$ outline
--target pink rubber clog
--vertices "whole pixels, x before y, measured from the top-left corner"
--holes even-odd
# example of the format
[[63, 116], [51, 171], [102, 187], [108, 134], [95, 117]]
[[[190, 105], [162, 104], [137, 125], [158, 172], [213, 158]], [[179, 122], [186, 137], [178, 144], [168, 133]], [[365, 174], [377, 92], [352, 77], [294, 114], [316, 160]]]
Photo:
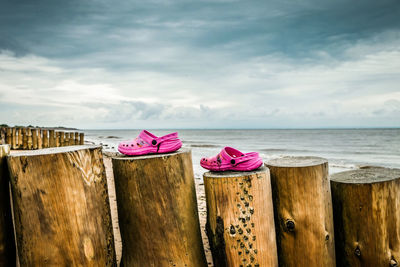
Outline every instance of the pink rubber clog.
[[126, 155], [140, 155], [162, 153], [166, 153], [173, 152], [181, 148], [182, 144], [181, 140], [178, 138], [178, 134], [177, 132], [165, 135], [161, 137], [156, 136], [144, 129], [135, 140], [128, 141], [124, 141], [119, 144], [118, 149], [119, 152]]
[[209, 158], [201, 158], [200, 165], [204, 168], [213, 171], [225, 171], [229, 170], [234, 171], [249, 171], [254, 170], [260, 167], [263, 163], [262, 159], [259, 157], [259, 153], [255, 152], [243, 153], [231, 147], [225, 147], [220, 153], [213, 157]]

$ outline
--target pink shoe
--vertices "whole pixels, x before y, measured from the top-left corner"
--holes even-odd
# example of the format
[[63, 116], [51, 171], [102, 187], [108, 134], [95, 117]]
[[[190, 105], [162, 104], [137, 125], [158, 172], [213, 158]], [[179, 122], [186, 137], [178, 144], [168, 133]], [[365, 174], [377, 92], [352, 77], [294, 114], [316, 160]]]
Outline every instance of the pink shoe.
[[200, 165], [204, 168], [213, 171], [225, 171], [229, 170], [236, 171], [249, 171], [254, 170], [258, 168], [264, 163], [257, 152], [252, 152], [243, 154], [243, 153], [233, 148], [229, 147], [225, 147], [220, 153], [213, 157], [209, 158], [201, 158]]
[[118, 151], [126, 155], [140, 155], [160, 153], [164, 153], [173, 152], [181, 148], [182, 144], [181, 140], [178, 138], [178, 134], [177, 132], [165, 135], [166, 136], [158, 137], [144, 129], [135, 140], [129, 141], [124, 141], [120, 143], [118, 147]]

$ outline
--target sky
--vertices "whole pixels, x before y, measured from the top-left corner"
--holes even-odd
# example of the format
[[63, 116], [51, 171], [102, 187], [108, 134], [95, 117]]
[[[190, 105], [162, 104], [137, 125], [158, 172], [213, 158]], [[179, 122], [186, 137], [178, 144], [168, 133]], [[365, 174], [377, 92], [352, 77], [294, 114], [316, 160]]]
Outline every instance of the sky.
[[65, 126], [85, 129], [198, 128], [267, 128], [400, 127], [400, 0], [331, 1], [321, 0], [241, 0], [189, 1], [177, 0], [119, 1], [88, 0], [84, 1], [28, 0], [0, 0], [0, 123], [14, 125]]

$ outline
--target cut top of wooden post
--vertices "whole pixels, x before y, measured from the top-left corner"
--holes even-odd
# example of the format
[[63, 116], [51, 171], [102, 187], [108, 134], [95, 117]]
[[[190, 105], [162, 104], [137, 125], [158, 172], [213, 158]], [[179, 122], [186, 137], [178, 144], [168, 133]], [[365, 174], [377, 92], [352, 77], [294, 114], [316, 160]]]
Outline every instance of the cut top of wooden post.
[[137, 156], [132, 156], [120, 155], [113, 157], [113, 159], [120, 160], [143, 160], [155, 158], [164, 157], [168, 157], [179, 154], [188, 153], [190, 152], [190, 149], [185, 148], [181, 148], [181, 149], [171, 153], [153, 154]]
[[384, 182], [394, 180], [400, 178], [400, 169], [394, 169], [386, 168], [375, 167], [371, 168], [365, 169], [360, 169], [342, 172], [333, 174], [330, 176], [330, 180], [337, 183], [356, 184], [368, 184]]
[[327, 159], [319, 157], [309, 156], [285, 156], [287, 157], [283, 157], [270, 160], [266, 163], [267, 166], [284, 167], [306, 167], [315, 166], [327, 163]]
[[244, 172], [242, 171], [229, 171], [217, 172], [209, 171], [203, 174], [203, 177], [206, 178], [232, 178], [248, 176], [256, 174], [265, 173], [265, 172], [269, 173], [269, 169], [265, 167], [261, 167], [257, 169], [256, 170]]
[[92, 149], [101, 148], [101, 146], [97, 145], [80, 145], [78, 146], [57, 147], [56, 147], [37, 150], [29, 150], [17, 151], [11, 154], [9, 157], [32, 156], [54, 154], [77, 151], [84, 149]]

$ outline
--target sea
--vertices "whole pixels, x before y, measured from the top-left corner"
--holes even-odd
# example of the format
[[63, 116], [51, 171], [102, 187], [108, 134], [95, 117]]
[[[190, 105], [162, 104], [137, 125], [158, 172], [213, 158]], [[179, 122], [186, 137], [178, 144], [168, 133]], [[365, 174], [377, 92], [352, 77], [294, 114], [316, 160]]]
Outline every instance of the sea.
[[[349, 170], [356, 169], [362, 166], [378, 166], [394, 168], [400, 168], [400, 128], [390, 129], [377, 129], [249, 129], [225, 129], [206, 129], [150, 130], [153, 134], [160, 136], [177, 131], [184, 147], [191, 149], [194, 173], [196, 179], [202, 179], [202, 175], [206, 170], [201, 167], [199, 162], [202, 157], [209, 157], [217, 154], [223, 147], [228, 146], [236, 148], [244, 153], [254, 151], [259, 152], [264, 161], [286, 156], [316, 156], [326, 158], [329, 163], [329, 174]], [[117, 152], [118, 143], [124, 140], [133, 140], [142, 130], [84, 130], [86, 141], [103, 145], [104, 150], [110, 152]]]

